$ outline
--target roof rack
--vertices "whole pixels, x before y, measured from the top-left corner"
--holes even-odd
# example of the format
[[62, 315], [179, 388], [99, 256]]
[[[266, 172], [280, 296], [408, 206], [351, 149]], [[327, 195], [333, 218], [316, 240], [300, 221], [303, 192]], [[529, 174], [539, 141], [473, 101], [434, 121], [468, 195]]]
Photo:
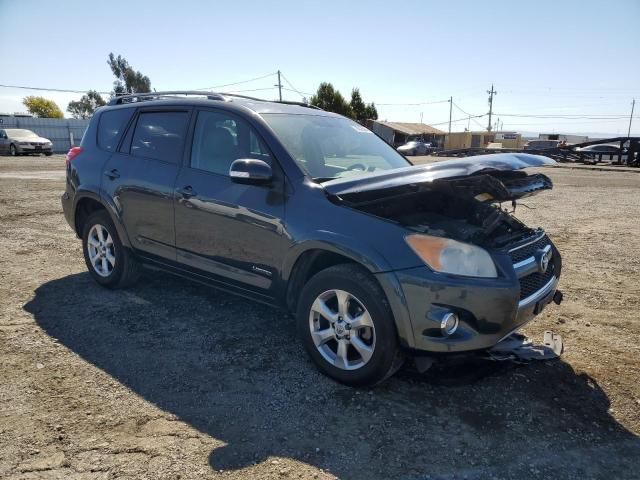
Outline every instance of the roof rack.
[[212, 92], [192, 91], [162, 91], [160, 92], [149, 92], [120, 95], [115, 97], [109, 101], [108, 105], [117, 105], [125, 103], [129, 103], [150, 100], [168, 96], [183, 95], [205, 96], [210, 100], [219, 100], [226, 101], [222, 94]]
[[139, 93], [120, 95], [113, 98], [109, 101], [108, 105], [118, 105], [126, 103], [130, 103], [153, 100], [163, 97], [173, 97], [179, 95], [184, 95], [203, 96], [210, 100], [227, 101], [227, 97], [236, 97], [254, 101], [278, 103], [290, 105], [297, 105], [319, 110], [323, 110], [321, 108], [307, 103], [301, 102], [281, 100], [269, 100], [231, 93], [204, 92], [202, 91], [172, 91], [150, 92]]

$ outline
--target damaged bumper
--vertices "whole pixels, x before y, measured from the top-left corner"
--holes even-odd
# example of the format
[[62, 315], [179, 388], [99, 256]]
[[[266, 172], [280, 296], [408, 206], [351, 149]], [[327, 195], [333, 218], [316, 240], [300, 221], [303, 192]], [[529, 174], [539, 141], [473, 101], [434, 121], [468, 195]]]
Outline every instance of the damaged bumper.
[[[435, 353], [448, 353], [490, 349], [537, 316], [550, 302], [561, 303], [562, 295], [557, 289], [561, 267], [561, 260], [556, 248], [552, 246], [554, 254], [546, 276], [532, 272], [528, 261], [514, 264], [512, 255], [506, 254], [493, 258], [502, 274], [498, 279], [463, 278], [435, 273], [425, 266], [381, 274], [381, 284], [385, 285], [384, 276], [394, 275], [395, 295], [401, 295], [402, 302], [391, 302], [396, 320], [404, 315], [408, 317], [411, 327], [411, 336], [404, 332], [404, 341], [408, 347], [419, 351]], [[458, 327], [452, 335], [444, 335], [441, 326], [442, 312], [454, 312], [459, 319]], [[537, 283], [532, 283], [534, 276]]]

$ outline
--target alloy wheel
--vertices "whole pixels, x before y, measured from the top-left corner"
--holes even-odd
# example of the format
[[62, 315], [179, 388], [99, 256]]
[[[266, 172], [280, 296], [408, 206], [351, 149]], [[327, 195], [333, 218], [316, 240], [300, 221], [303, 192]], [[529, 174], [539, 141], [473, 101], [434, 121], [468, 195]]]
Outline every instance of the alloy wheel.
[[116, 263], [115, 248], [112, 237], [106, 228], [103, 225], [97, 224], [90, 229], [87, 240], [87, 245], [89, 260], [95, 272], [102, 277], [107, 277], [112, 273]]
[[318, 351], [327, 362], [336, 367], [343, 370], [356, 370], [364, 366], [371, 358], [374, 352], [376, 343], [375, 328], [371, 316], [361, 301], [349, 292], [342, 290], [329, 290], [322, 293], [316, 298], [311, 307], [309, 317], [309, 326], [312, 339]]

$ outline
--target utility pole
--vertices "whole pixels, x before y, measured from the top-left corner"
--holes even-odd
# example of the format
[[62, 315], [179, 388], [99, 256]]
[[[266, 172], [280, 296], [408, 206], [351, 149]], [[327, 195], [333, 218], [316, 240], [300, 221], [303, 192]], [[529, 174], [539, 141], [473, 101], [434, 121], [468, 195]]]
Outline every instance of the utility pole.
[[279, 69], [277, 72], [278, 79], [278, 83], [276, 86], [278, 87], [279, 91], [279, 101], [282, 102], [282, 90], [281, 77], [281, 73]]
[[452, 95], [449, 100], [450, 106], [449, 126], [448, 131], [449, 135], [451, 135], [451, 131], [452, 115], [452, 108], [453, 104], [452, 99]]
[[491, 122], [492, 118], [492, 112], [493, 98], [497, 93], [494, 89], [494, 87], [492, 83], [491, 90], [486, 92], [490, 95], [488, 100], [489, 104], [489, 112], [488, 125], [487, 129], [489, 132], [492, 130], [492, 126]]
[[629, 121], [628, 132], [628, 137], [630, 137], [630, 134], [633, 117], [635, 104], [635, 97], [632, 102], [632, 107]]

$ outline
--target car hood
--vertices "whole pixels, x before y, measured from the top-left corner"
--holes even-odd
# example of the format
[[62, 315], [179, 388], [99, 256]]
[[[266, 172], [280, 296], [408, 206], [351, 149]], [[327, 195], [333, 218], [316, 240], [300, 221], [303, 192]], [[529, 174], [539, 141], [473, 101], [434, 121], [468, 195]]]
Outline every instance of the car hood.
[[10, 139], [15, 140], [19, 142], [29, 142], [44, 143], [49, 142], [49, 140], [45, 138], [41, 137], [9, 137]]
[[456, 188], [481, 201], [498, 202], [519, 199], [552, 188], [552, 181], [543, 174], [528, 175], [517, 171], [532, 167], [553, 166], [557, 163], [548, 157], [529, 154], [505, 153], [478, 156], [457, 160], [450, 160], [424, 165], [419, 165], [353, 177], [336, 179], [325, 182], [322, 185], [329, 194], [344, 199], [356, 199], [364, 194], [383, 191], [388, 189], [392, 190], [406, 186], [416, 186], [426, 184], [446, 183], [450, 185], [455, 184]]

